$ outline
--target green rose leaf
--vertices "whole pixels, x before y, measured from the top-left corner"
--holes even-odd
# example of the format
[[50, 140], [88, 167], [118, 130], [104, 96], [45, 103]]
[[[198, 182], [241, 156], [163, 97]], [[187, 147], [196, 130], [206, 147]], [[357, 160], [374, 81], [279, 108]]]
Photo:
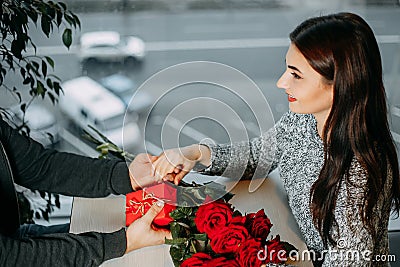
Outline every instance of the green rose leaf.
[[175, 245], [184, 244], [189, 240], [186, 238], [176, 238], [172, 239], [165, 239], [165, 244], [170, 245]]

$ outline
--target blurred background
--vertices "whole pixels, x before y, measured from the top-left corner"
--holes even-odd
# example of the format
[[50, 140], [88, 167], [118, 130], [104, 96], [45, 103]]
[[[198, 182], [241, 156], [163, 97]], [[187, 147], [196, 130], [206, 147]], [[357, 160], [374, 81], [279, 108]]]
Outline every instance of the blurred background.
[[[51, 132], [54, 138], [50, 141], [39, 134], [38, 140], [59, 150], [97, 157], [93, 144], [81, 139], [81, 128], [90, 123], [107, 133], [110, 138], [118, 144], [122, 144], [112, 131], [123, 126], [123, 117], [119, 110], [104, 112], [91, 108], [92, 102], [82, 88], [91, 87], [95, 95], [104, 94], [103, 111], [109, 109], [114, 98], [126, 107], [139, 86], [157, 72], [176, 64], [194, 61], [210, 61], [226, 64], [244, 73], [256, 83], [268, 101], [275, 121], [288, 110], [287, 98], [282, 90], [277, 89], [275, 82], [285, 69], [284, 60], [289, 41], [288, 35], [298, 24], [308, 17], [342, 11], [350, 11], [359, 14], [368, 22], [375, 32], [382, 53], [385, 84], [390, 105], [390, 118], [393, 135], [399, 146], [400, 138], [400, 0], [341, 0], [335, 1], [305, 0], [119, 0], [63, 0], [78, 15], [82, 25], [81, 30], [73, 33], [73, 43], [69, 51], [61, 44], [59, 34], [54, 34], [48, 39], [32, 25], [31, 29], [32, 37], [37, 46], [37, 54], [51, 56], [55, 62], [55, 72], [64, 82], [64, 91], [69, 98], [55, 107], [48, 101], [35, 101], [36, 109], [31, 110], [31, 127], [41, 132]], [[164, 147], [161, 142], [161, 129], [168, 113], [177, 105], [188, 99], [201, 96], [217, 98], [233, 107], [246, 127], [249, 137], [259, 136], [260, 131], [252, 112], [240, 98], [217, 86], [203, 84], [180, 87], [159, 99], [163, 92], [137, 94], [128, 112], [132, 142], [124, 147], [131, 153], [147, 152], [158, 155]], [[169, 120], [169, 127], [180, 130], [179, 145], [187, 145], [209, 138], [217, 142], [229, 142], [229, 136], [222, 125], [214, 122], [198, 119], [184, 125], [178, 120]], [[61, 197], [61, 208], [52, 213], [49, 221], [39, 222], [46, 224], [55, 224], [69, 221], [72, 199], [67, 197]], [[390, 223], [392, 247], [400, 248], [400, 219]], [[2, 107], [14, 107], [17, 101], [3, 90], [0, 93], [0, 103]], [[6, 82], [19, 88], [25, 87], [17, 78], [8, 74]], [[227, 118], [226, 123], [236, 125], [237, 121]], [[112, 117], [105, 117], [104, 113], [113, 113]], [[33, 118], [43, 118], [36, 122]]]

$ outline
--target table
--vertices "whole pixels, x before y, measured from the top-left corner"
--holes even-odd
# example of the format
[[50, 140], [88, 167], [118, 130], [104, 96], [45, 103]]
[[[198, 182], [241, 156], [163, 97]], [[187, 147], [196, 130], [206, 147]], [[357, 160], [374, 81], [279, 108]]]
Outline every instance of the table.
[[[249, 181], [242, 181], [237, 184], [232, 191], [235, 195], [230, 202], [239, 210], [243, 213], [253, 212], [263, 208], [273, 224], [271, 234], [275, 236], [278, 233], [283, 241], [288, 241], [301, 251], [306, 250], [306, 248], [297, 225], [291, 213], [287, 203], [286, 195], [277, 173], [272, 173], [257, 190], [251, 193], [249, 191]], [[125, 225], [125, 196], [111, 196], [106, 198], [101, 198], [92, 199], [75, 197], [73, 202], [71, 218], [71, 233], [79, 233], [88, 231], [109, 232], [116, 231]], [[122, 267], [126, 266], [135, 267], [174, 267], [169, 255], [169, 246], [165, 245], [161, 245], [134, 251], [123, 257], [116, 259], [110, 260], [102, 264], [103, 267]], [[296, 262], [295, 265], [303, 267], [313, 266], [311, 262]]]

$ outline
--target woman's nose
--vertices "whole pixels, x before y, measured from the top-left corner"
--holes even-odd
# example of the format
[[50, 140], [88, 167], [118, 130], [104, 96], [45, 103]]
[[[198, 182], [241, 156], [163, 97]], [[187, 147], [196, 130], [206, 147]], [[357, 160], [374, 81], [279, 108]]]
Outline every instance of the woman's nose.
[[276, 84], [277, 87], [283, 89], [287, 89], [287, 82], [285, 78], [285, 74], [284, 72], [278, 80]]

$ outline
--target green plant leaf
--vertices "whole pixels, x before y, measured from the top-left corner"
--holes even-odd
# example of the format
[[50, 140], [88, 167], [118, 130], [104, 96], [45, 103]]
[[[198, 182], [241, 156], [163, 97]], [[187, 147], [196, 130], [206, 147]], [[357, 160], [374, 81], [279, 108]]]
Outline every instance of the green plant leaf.
[[60, 208], [61, 204], [60, 206], [60, 198], [58, 194], [55, 194], [55, 204], [57, 208]]
[[20, 68], [20, 73], [23, 79], [24, 77], [25, 79], [26, 71], [24, 68]]
[[62, 37], [63, 42], [65, 46], [69, 49], [70, 45], [71, 47], [72, 41], [72, 33], [71, 29], [68, 28], [64, 30]]
[[63, 14], [61, 11], [57, 10], [56, 17], [56, 23], [58, 27], [60, 26], [62, 22]]
[[42, 71], [43, 77], [46, 77], [47, 73], [47, 65], [45, 61], [43, 59], [42, 61], [42, 69], [41, 67]]
[[35, 70], [38, 70], [40, 66], [39, 63], [35, 62], [37, 61], [32, 61], [31, 64]]
[[66, 4], [62, 2], [59, 2], [57, 3], [64, 11], [68, 9], [67, 8]]
[[[11, 51], [14, 56], [18, 59], [21, 60], [22, 58], [22, 54], [21, 54], [23, 47], [22, 48], [21, 43], [17, 40], [13, 40], [11, 43]], [[10, 66], [11, 68], [11, 65]]]
[[45, 34], [48, 38], [51, 30], [51, 23], [47, 16], [46, 15], [42, 15], [41, 20], [41, 28], [44, 34]]
[[77, 24], [73, 16], [70, 15], [66, 13], [64, 14], [64, 18], [68, 23], [69, 25], [74, 27], [75, 29], [77, 25]]
[[52, 80], [49, 78], [47, 78], [46, 81], [46, 85], [51, 89], [53, 89], [54, 88]]
[[52, 22], [55, 19], [56, 15], [56, 11], [54, 7], [54, 6], [51, 5], [52, 3], [50, 0], [47, 4], [46, 9], [46, 13], [49, 17], [51, 20]]
[[42, 96], [42, 98], [44, 98], [46, 90], [42, 82], [38, 81], [37, 82], [36, 94]]
[[42, 217], [47, 221], [49, 221], [49, 212], [42, 209], [40, 209], [41, 211]]
[[30, 83], [31, 82], [31, 78], [30, 77], [26, 77], [23, 81], [23, 84], [26, 85]]
[[[53, 105], [55, 105], [57, 101], [57, 99], [54, 95], [49, 92], [48, 91], [48, 96], [50, 99]], [[50, 140], [52, 137], [53, 136], [50, 136]]]
[[35, 24], [36, 25], [38, 18], [38, 13], [33, 10], [28, 9], [27, 12], [27, 14], [29, 17]]
[[44, 57], [50, 66], [54, 69], [54, 62], [52, 58], [48, 56], [44, 56]]
[[[11, 18], [12, 21], [14, 21], [14, 25], [19, 28], [17, 29], [20, 30], [21, 30], [22, 27], [22, 25], [24, 25], [28, 23], [28, 15], [24, 12], [22, 12], [19, 8], [15, 8], [14, 11], [15, 12], [13, 16]], [[20, 32], [21, 33], [22, 31], [20, 31]]]
[[26, 110], [26, 104], [24, 103], [20, 105], [20, 109], [24, 114]]
[[59, 95], [60, 91], [62, 91], [62, 89], [59, 82], [53, 82], [54, 90], [57, 95]]
[[18, 103], [20, 103], [22, 100], [21, 94], [18, 92], [14, 92], [14, 94], [16, 94], [18, 99]]
[[80, 30], [81, 26], [81, 23], [78, 16], [72, 13], [73, 14], [71, 14], [79, 28]]

